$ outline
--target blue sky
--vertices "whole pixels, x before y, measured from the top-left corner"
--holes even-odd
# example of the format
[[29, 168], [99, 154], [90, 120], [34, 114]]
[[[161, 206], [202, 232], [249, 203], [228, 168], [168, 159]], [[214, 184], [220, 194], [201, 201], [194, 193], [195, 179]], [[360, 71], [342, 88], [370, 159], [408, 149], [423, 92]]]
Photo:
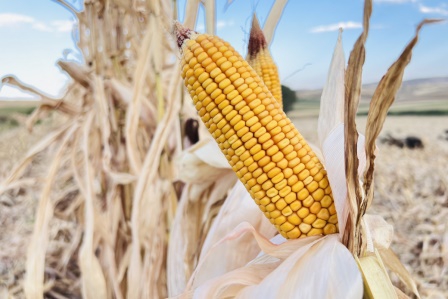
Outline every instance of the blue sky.
[[[55, 2], [48, 0], [33, 1], [27, 0], [0, 0], [0, 77], [9, 74], [15, 74], [22, 80], [53, 96], [59, 95], [69, 79], [55, 64], [56, 60], [67, 56], [72, 59], [78, 55], [72, 35], [72, 25], [74, 20], [71, 14]], [[338, 33], [337, 27], [344, 26], [343, 42], [347, 59], [354, 43], [361, 31], [363, 0], [322, 0], [318, 1], [290, 0], [278, 25], [271, 49], [272, 54], [278, 65], [281, 79], [288, 79], [282, 82], [294, 89], [310, 89], [322, 87], [326, 79], [328, 68]], [[424, 18], [448, 18], [448, 0], [374, 0], [374, 6], [369, 37], [366, 46], [367, 56], [364, 68], [364, 83], [378, 82], [413, 36], [417, 24]], [[233, 0], [231, 4], [226, 6], [227, 0], [217, 0], [217, 34], [232, 43], [241, 54], [245, 55], [252, 13], [256, 12], [263, 26], [274, 0]], [[405, 73], [405, 79], [448, 76], [448, 22], [439, 24], [429, 25], [422, 30], [421, 38], [414, 51], [413, 59]], [[3, 86], [0, 97], [16, 97], [24, 95], [10, 87]], [[200, 32], [204, 27], [204, 11], [201, 9], [196, 29]], [[183, 11], [185, 0], [179, 0], [179, 12]], [[67, 0], [69, 2], [79, 6], [79, 1]], [[300, 72], [290, 76], [294, 72], [303, 68]]]

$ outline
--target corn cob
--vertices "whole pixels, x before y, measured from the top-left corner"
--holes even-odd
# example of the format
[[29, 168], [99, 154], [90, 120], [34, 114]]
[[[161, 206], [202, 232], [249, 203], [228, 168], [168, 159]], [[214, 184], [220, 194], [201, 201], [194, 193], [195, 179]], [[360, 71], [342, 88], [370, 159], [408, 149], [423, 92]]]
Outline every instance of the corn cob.
[[337, 217], [334, 203], [326, 172], [316, 156], [309, 146], [287, 117], [262, 80], [244, 59], [226, 42], [217, 37], [196, 33], [176, 23], [174, 32], [182, 52], [182, 76], [200, 117], [218, 144], [229, 163], [256, 203], [264, 214], [285, 238], [294, 238], [322, 234], [329, 234], [337, 232]]
[[254, 13], [248, 46], [248, 53], [246, 58], [249, 64], [262, 79], [264, 83], [282, 108], [282, 95], [280, 82], [277, 67], [270, 53], [262, 30], [259, 25], [256, 15]]

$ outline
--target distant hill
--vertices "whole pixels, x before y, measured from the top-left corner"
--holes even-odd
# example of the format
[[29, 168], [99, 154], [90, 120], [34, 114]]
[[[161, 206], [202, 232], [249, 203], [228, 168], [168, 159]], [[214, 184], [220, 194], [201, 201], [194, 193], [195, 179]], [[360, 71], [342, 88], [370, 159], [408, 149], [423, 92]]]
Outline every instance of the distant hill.
[[[408, 101], [421, 100], [448, 100], [448, 77], [438, 77], [434, 78], [426, 78], [403, 81], [402, 85], [397, 95], [396, 101], [400, 101], [404, 100]], [[298, 97], [302, 100], [319, 100], [323, 89], [317, 89], [315, 90], [300, 90], [296, 91]], [[371, 83], [362, 85], [361, 100], [369, 102], [378, 84], [379, 83]]]
[[[428, 112], [429, 114], [448, 113], [448, 77], [438, 77], [434, 78], [427, 78], [408, 80], [403, 82], [395, 101], [391, 109], [391, 113], [402, 114], [411, 114], [423, 112]], [[299, 90], [295, 92], [299, 98], [299, 102], [295, 108], [297, 113], [307, 115], [314, 115], [318, 112], [318, 108], [322, 90], [321, 88], [316, 90]], [[362, 86], [361, 97], [359, 112], [364, 113], [368, 110], [368, 106], [376, 88], [379, 83], [371, 83]]]

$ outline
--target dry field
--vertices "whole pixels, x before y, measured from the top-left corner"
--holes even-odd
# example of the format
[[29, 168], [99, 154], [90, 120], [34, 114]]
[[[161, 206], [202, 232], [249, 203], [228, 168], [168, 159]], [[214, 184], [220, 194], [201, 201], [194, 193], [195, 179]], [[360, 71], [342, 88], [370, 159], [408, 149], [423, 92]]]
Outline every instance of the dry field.
[[[377, 161], [376, 186], [375, 200], [369, 213], [382, 215], [389, 223], [393, 224], [395, 231], [394, 241], [392, 247], [418, 283], [421, 294], [426, 298], [446, 298], [448, 294], [447, 252], [448, 242], [448, 175], [446, 169], [448, 158], [448, 143], [446, 131], [448, 127], [448, 116], [392, 116], [387, 119], [382, 135], [389, 133], [395, 137], [400, 138], [412, 135], [422, 139], [425, 148], [420, 150], [402, 149], [395, 146], [380, 144]], [[32, 232], [38, 194], [21, 193], [21, 189], [17, 191], [3, 194], [0, 198], [0, 224], [2, 228], [0, 232], [0, 282], [7, 285], [12, 283], [23, 275], [27, 243]], [[26, 150], [50, 129], [50, 124], [40, 124], [31, 135], [23, 128], [16, 128], [0, 133], [0, 178], [3, 179], [14, 163], [23, 155]], [[313, 117], [294, 118], [296, 125], [307, 139], [316, 143], [317, 120]], [[45, 161], [38, 160], [28, 171], [37, 172], [45, 170]], [[361, 116], [358, 120], [359, 131], [363, 131], [366, 118]]]
[[[412, 274], [418, 285], [421, 293], [425, 298], [448, 298], [448, 173], [447, 169], [448, 161], [448, 116], [389, 116], [386, 121], [380, 139], [389, 133], [396, 138], [404, 138], [408, 136], [418, 137], [423, 141], [424, 149], [410, 149], [378, 143], [379, 149], [376, 161], [375, 190], [374, 202], [368, 213], [382, 215], [389, 223], [393, 224], [395, 233], [392, 248], [398, 255], [403, 263]], [[294, 123], [311, 142], [316, 142], [317, 120], [311, 116], [307, 118], [295, 118]], [[366, 117], [358, 117], [358, 128], [362, 133], [366, 121]]]

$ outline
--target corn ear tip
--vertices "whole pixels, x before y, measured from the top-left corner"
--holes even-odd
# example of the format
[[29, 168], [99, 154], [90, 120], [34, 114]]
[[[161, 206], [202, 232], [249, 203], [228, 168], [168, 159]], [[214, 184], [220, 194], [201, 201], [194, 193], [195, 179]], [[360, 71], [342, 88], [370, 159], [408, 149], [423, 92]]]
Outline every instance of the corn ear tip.
[[252, 23], [249, 40], [248, 47], [248, 51], [249, 57], [253, 57], [258, 54], [261, 50], [266, 48], [267, 44], [264, 34], [259, 24], [256, 14], [254, 12]]
[[176, 40], [178, 46], [180, 50], [182, 50], [185, 42], [185, 40], [192, 39], [196, 36], [198, 35], [198, 33], [184, 26], [179, 22], [176, 19], [173, 23], [172, 31], [172, 35]]

